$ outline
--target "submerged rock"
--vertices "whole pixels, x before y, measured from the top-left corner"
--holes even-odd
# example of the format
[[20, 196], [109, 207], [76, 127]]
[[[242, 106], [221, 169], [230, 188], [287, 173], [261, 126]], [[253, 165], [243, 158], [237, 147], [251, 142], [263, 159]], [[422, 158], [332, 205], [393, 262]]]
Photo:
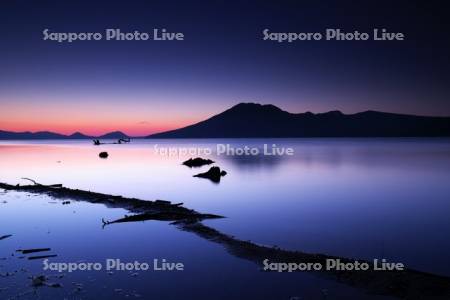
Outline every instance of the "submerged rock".
[[209, 179], [214, 182], [220, 182], [221, 177], [226, 175], [228, 173], [225, 171], [220, 169], [219, 167], [215, 166], [213, 167], [211, 167], [207, 172], [194, 175], [194, 177], [205, 178]]
[[54, 283], [48, 282], [48, 277], [44, 275], [39, 275], [37, 276], [32, 276], [31, 279], [31, 286], [35, 287], [46, 286], [54, 288], [61, 288], [63, 287], [62, 284], [58, 283]]
[[39, 276], [35, 276], [31, 277], [31, 285], [35, 287], [44, 285], [45, 284], [47, 280], [46, 276], [42, 275], [37, 275]]
[[110, 155], [106, 152], [100, 152], [99, 155], [100, 158], [106, 158]]
[[209, 159], [205, 159], [198, 157], [193, 159], [191, 158], [188, 160], [183, 162], [183, 165], [185, 165], [192, 168], [193, 167], [200, 167], [204, 165], [208, 165], [213, 163], [215, 162]]

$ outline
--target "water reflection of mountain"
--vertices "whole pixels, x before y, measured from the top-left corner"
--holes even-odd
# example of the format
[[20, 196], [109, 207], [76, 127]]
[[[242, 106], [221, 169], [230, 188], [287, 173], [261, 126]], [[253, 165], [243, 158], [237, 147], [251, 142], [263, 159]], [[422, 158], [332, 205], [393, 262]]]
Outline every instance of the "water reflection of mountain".
[[[376, 169], [381, 168], [406, 168], [412, 170], [419, 170], [430, 167], [444, 170], [450, 166], [439, 162], [441, 157], [450, 162], [450, 154], [448, 147], [450, 140], [446, 139], [433, 139], [424, 144], [423, 139], [407, 139], [401, 140], [379, 139], [297, 139], [290, 142], [276, 143], [281, 147], [291, 147], [295, 150], [293, 156], [284, 155], [280, 156], [255, 155], [221, 155], [216, 159], [226, 161], [241, 169], [257, 169], [261, 168], [274, 169], [286, 164], [293, 164], [297, 167], [304, 168], [315, 166], [334, 169], [346, 166], [351, 167]], [[435, 159], [423, 159], [429, 156], [431, 146]], [[251, 147], [258, 147], [253, 143]], [[261, 143], [258, 148], [262, 149]]]
[[230, 156], [226, 155], [219, 158], [231, 163], [235, 166], [240, 169], [255, 169], [264, 168], [273, 169], [278, 167], [282, 164], [288, 162], [289, 158], [282, 156], [266, 156], [262, 155], [252, 156]]

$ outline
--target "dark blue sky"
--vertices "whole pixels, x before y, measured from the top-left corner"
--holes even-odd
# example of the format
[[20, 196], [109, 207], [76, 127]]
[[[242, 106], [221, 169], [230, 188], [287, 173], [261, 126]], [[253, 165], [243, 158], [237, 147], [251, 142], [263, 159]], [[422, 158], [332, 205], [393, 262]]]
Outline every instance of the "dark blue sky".
[[[0, 104], [7, 117], [0, 121], [0, 129], [50, 129], [69, 132], [76, 128], [89, 132], [101, 132], [117, 128], [132, 133], [154, 132], [195, 122], [243, 101], [272, 103], [292, 112], [314, 111], [319, 112], [337, 109], [350, 113], [369, 109], [425, 115], [450, 115], [448, 18], [442, 2], [369, 1], [358, 3], [347, 1], [273, 1], [273, 5], [266, 1], [211, 1], [207, 4], [193, 1], [94, 1], [3, 1], [0, 5]], [[282, 43], [262, 40], [262, 31], [265, 27], [274, 32], [324, 32], [326, 28], [339, 28], [343, 30], [372, 32], [375, 27], [406, 34], [406, 41], [309, 41]], [[57, 32], [103, 32], [107, 28], [119, 28], [123, 31], [152, 31], [155, 27], [184, 33], [185, 41], [78, 41], [70, 44], [42, 40], [44, 28]]]

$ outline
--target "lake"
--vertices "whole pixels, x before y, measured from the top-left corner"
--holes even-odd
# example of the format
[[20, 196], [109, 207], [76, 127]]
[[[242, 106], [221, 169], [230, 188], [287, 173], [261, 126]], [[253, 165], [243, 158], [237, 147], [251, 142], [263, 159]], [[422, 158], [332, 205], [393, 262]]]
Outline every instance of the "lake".
[[[23, 177], [30, 178], [42, 184], [62, 184], [67, 187], [150, 200], [160, 199], [178, 203], [201, 212], [222, 215], [226, 218], [203, 221], [204, 224], [242, 240], [293, 250], [369, 260], [377, 258], [405, 264], [409, 268], [449, 276], [450, 230], [450, 139], [387, 139], [279, 139], [133, 140], [131, 144], [93, 146], [89, 140], [52, 141], [0, 141], [0, 182], [30, 184]], [[36, 293], [44, 299], [97, 299], [98, 294], [113, 299], [131, 298], [182, 299], [345, 299], [351, 297], [362, 299], [387, 299], [310, 273], [282, 273], [262, 272], [258, 265], [229, 253], [221, 246], [191, 233], [182, 231], [167, 222], [156, 221], [116, 224], [102, 228], [101, 219], [112, 220], [122, 217], [128, 211], [73, 200], [68, 206], [47, 196], [18, 192], [3, 192], [0, 188], [0, 236], [10, 234], [14, 235], [0, 242], [0, 289], [0, 298], [9, 298], [23, 293], [22, 298], [34, 299]], [[77, 271], [58, 277], [55, 271], [53, 281], [62, 283], [62, 288], [31, 288], [29, 276], [43, 273], [41, 260], [28, 260], [20, 256], [15, 249], [52, 248], [52, 262], [102, 261], [111, 258], [152, 262], [157, 259], [184, 263], [184, 271], [153, 271], [133, 272]], [[214, 160], [215, 164], [228, 173], [218, 184], [192, 175], [206, 171], [210, 167], [192, 168], [181, 165], [184, 160], [196, 156], [186, 150]], [[259, 155], [228, 155], [217, 153], [218, 146], [233, 149], [259, 149]], [[261, 155], [265, 144], [271, 149], [292, 149], [293, 155]], [[98, 158], [99, 151], [108, 151], [108, 159]]]

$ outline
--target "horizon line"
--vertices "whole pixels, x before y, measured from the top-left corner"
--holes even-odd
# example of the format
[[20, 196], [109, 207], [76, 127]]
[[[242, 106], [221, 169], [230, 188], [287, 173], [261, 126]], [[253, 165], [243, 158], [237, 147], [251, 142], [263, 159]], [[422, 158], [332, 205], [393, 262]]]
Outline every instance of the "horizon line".
[[263, 107], [264, 106], [272, 106], [277, 108], [284, 112], [296, 115], [305, 114], [312, 114], [317, 115], [329, 113], [334, 112], [338, 112], [346, 116], [359, 114], [363, 113], [374, 112], [391, 114], [412, 116], [421, 117], [444, 118], [450, 118], [450, 116], [423, 115], [417, 114], [412, 114], [391, 112], [375, 110], [369, 109], [358, 112], [352, 113], [345, 113], [338, 109], [334, 110], [330, 110], [325, 112], [316, 112], [314, 113], [308, 110], [303, 112], [290, 112], [279, 107], [279, 106], [272, 104], [263, 104], [255, 102], [240, 102], [221, 112], [212, 115], [205, 119], [194, 122], [185, 126], [165, 130], [152, 133], [146, 133], [142, 135], [130, 135], [124, 132], [127, 130], [120, 130], [120, 129], [109, 131], [99, 134], [95, 134], [95, 135], [83, 133], [82, 131], [77, 130], [73, 132], [69, 133], [63, 133], [49, 129], [39, 130], [34, 131], [30, 130], [21, 131], [0, 129], [0, 132], [17, 133], [17, 134], [24, 133], [29, 133], [33, 134], [40, 133], [48, 133], [61, 135], [67, 137], [77, 134], [83, 135], [89, 138], [97, 138], [107, 134], [116, 133], [122, 133], [128, 137], [137, 138], [144, 138], [153, 135], [170, 131], [176, 130], [196, 124], [202, 122], [227, 111], [237, 106], [242, 105], [254, 105]]

